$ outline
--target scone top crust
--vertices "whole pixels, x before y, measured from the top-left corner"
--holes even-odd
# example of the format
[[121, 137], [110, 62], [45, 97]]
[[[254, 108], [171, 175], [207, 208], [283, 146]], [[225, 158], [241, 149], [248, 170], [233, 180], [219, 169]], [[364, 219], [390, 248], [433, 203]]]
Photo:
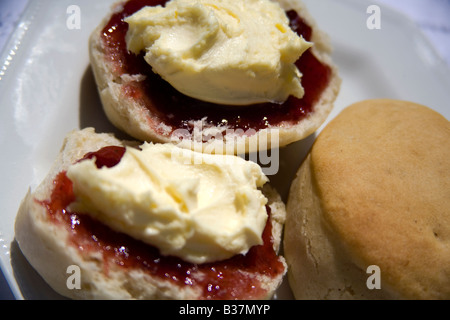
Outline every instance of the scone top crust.
[[444, 117], [428, 108], [411, 102], [387, 100], [370, 100], [357, 103], [347, 108], [323, 130], [312, 149], [311, 160], [314, 182], [321, 194], [324, 223], [341, 239], [355, 263], [365, 270], [370, 264], [380, 266], [382, 286], [390, 287], [404, 297], [415, 299], [450, 299], [450, 123]]

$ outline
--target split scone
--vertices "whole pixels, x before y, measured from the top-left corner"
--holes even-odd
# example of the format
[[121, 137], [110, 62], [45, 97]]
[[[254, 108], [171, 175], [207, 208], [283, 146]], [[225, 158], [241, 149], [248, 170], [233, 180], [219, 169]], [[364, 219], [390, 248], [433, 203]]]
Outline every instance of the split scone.
[[[49, 285], [64, 296], [77, 299], [259, 299], [270, 298], [281, 282], [286, 270], [284, 258], [278, 254], [285, 215], [285, 207], [278, 194], [266, 183], [267, 179], [256, 164], [234, 156], [206, 155], [179, 148], [171, 144], [144, 144], [139, 146], [135, 143], [120, 141], [110, 134], [98, 134], [91, 128], [71, 132], [66, 138], [60, 153], [47, 177], [33, 192], [29, 192], [21, 204], [15, 224], [16, 240], [25, 257]], [[80, 268], [79, 287], [68, 285], [71, 265]]]
[[210, 0], [130, 0], [116, 3], [111, 11], [90, 36], [90, 59], [104, 111], [114, 125], [138, 140], [177, 144], [181, 147], [209, 153], [242, 153], [283, 146], [306, 137], [315, 131], [324, 122], [331, 110], [341, 84], [337, 68], [332, 62], [330, 41], [326, 34], [320, 30], [300, 0], [262, 0], [240, 1]]
[[309, 154], [297, 173], [289, 193], [284, 241], [284, 254], [289, 267], [288, 278], [296, 299], [450, 299], [450, 123], [440, 114], [426, 107], [412, 102], [380, 99], [363, 101], [350, 106], [329, 123], [318, 137]]

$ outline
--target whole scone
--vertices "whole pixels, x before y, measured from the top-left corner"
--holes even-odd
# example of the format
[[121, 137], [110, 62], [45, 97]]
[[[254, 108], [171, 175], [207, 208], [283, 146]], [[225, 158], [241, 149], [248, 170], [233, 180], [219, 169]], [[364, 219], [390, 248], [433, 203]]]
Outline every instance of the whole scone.
[[284, 239], [284, 250], [289, 269], [288, 274], [290, 285], [297, 299], [450, 299], [450, 123], [441, 115], [426, 107], [412, 102], [380, 99], [363, 101], [349, 106], [322, 131], [296, 176], [291, 188], [287, 205], [287, 216]]

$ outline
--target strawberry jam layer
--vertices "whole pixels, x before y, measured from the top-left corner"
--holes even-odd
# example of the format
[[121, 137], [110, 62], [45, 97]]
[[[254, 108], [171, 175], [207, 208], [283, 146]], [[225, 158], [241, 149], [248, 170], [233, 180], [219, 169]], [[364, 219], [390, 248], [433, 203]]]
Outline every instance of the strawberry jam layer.
[[[218, 262], [199, 265], [185, 262], [179, 258], [161, 255], [158, 249], [135, 239], [125, 234], [116, 232], [105, 225], [86, 214], [67, 210], [68, 205], [75, 200], [71, 182], [64, 171], [57, 175], [54, 181], [54, 187], [50, 199], [41, 203], [47, 210], [50, 220], [65, 227], [68, 232], [68, 243], [78, 249], [81, 255], [99, 254], [103, 256], [104, 271], [107, 275], [110, 270], [119, 268], [125, 272], [136, 269], [181, 287], [191, 286], [202, 289], [202, 299], [248, 299], [264, 297], [266, 290], [262, 288], [259, 281], [254, 275], [267, 276], [271, 278], [281, 275], [284, 271], [284, 266], [273, 249], [271, 223], [267, 223], [263, 235], [264, 244], [252, 247], [246, 255], [237, 255], [230, 259]], [[118, 147], [105, 147], [96, 152], [89, 153], [82, 159], [95, 157], [97, 167], [107, 166], [111, 167], [119, 162], [124, 152], [124, 148]], [[270, 207], [266, 210], [270, 216]]]
[[[122, 9], [113, 14], [109, 21], [102, 31], [102, 40], [105, 48], [106, 58], [113, 63], [118, 74], [144, 74], [147, 80], [139, 82], [132, 82], [123, 88], [125, 94], [145, 105], [158, 120], [175, 130], [180, 129], [193, 130], [193, 121], [199, 121], [206, 118], [206, 126], [220, 127], [225, 125], [229, 128], [246, 130], [251, 129], [257, 130], [272, 126], [279, 126], [283, 124], [296, 124], [313, 111], [315, 105], [330, 81], [331, 73], [331, 68], [320, 62], [309, 49], [300, 57], [296, 64], [303, 75], [302, 84], [305, 90], [305, 95], [301, 100], [292, 96], [282, 104], [264, 103], [241, 107], [222, 105], [205, 102], [184, 95], [176, 90], [158, 75], [152, 72], [151, 67], [144, 61], [143, 54], [137, 55], [127, 51], [125, 38], [128, 28], [128, 24], [122, 20], [145, 6], [164, 5], [168, 0], [130, 0], [124, 4]], [[312, 30], [293, 9], [287, 12], [292, 29], [307, 40], [311, 40]]]

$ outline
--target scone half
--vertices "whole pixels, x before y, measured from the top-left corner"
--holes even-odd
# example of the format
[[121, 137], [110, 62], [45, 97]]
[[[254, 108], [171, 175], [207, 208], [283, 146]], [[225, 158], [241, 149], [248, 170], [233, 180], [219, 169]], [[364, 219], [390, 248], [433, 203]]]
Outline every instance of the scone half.
[[156, 76], [142, 58], [128, 53], [126, 49], [124, 37], [128, 26], [121, 20], [145, 5], [165, 4], [165, 1], [130, 0], [116, 3], [110, 12], [91, 35], [89, 45], [91, 63], [105, 113], [113, 124], [138, 140], [175, 143], [181, 147], [211, 153], [232, 153], [239, 154], [283, 146], [306, 137], [313, 133], [326, 119], [332, 108], [339, 91], [341, 82], [336, 65], [331, 61], [331, 47], [329, 39], [325, 33], [321, 31], [300, 0], [279, 0], [280, 5], [285, 9], [294, 29], [306, 39], [315, 44], [296, 63], [303, 74], [302, 81], [306, 94], [302, 99], [290, 98], [283, 104], [259, 104], [237, 109], [226, 106], [211, 104], [198, 100], [186, 98]]
[[[76, 299], [259, 299], [270, 298], [281, 283], [286, 270], [284, 258], [278, 255], [285, 216], [285, 207], [278, 194], [268, 186], [264, 186], [263, 192], [268, 199], [267, 210], [271, 212], [263, 236], [265, 245], [252, 247], [246, 255], [236, 256], [230, 259], [218, 262], [198, 265], [185, 262], [178, 258], [161, 256], [155, 248], [112, 230], [87, 215], [70, 212], [66, 207], [74, 198], [65, 173], [68, 167], [82, 158], [87, 154], [111, 146], [138, 145], [133, 142], [120, 141], [110, 134], [97, 134], [92, 127], [70, 133], [66, 138], [60, 153], [48, 175], [35, 191], [29, 192], [21, 204], [15, 223], [15, 237], [22, 252], [33, 267], [52, 288], [63, 296]], [[77, 266], [80, 271], [80, 288], [73, 288], [68, 283], [70, 266]]]

